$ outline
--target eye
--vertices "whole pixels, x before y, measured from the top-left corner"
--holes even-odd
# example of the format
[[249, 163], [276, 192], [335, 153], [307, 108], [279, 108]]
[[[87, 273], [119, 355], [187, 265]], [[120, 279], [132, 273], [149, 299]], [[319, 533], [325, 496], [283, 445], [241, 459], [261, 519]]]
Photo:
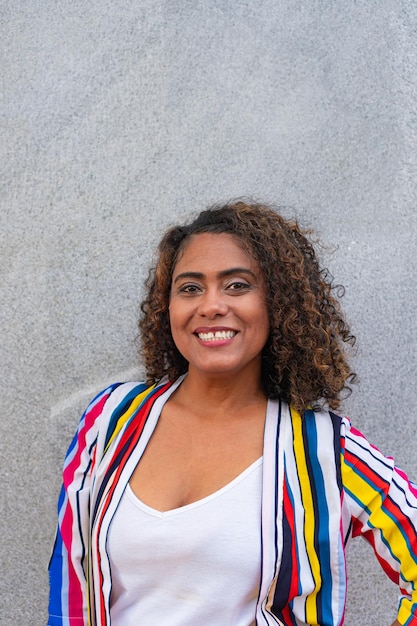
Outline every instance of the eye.
[[188, 294], [193, 295], [200, 292], [202, 290], [201, 289], [198, 285], [194, 284], [185, 284], [181, 286], [180, 286], [178, 290], [179, 293]]
[[242, 281], [234, 281], [230, 283], [229, 283], [226, 288], [230, 291], [234, 291], [238, 292], [245, 291], [249, 290], [252, 286], [246, 282]]

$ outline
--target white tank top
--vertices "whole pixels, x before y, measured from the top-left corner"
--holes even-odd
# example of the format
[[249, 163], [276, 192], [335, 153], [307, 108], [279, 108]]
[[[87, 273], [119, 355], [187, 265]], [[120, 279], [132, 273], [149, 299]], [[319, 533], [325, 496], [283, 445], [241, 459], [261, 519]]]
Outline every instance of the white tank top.
[[107, 544], [111, 567], [112, 586], [110, 614], [112, 626], [254, 626], [261, 568], [261, 516], [262, 458], [255, 462], [226, 486], [205, 498], [185, 506], [165, 512], [160, 512], [142, 503], [128, 485], [110, 525]]

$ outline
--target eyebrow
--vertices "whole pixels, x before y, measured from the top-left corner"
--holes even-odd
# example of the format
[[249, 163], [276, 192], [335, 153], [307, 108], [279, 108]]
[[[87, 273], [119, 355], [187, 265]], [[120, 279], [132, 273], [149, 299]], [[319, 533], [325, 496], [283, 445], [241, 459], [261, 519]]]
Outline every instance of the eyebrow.
[[[256, 280], [257, 276], [253, 272], [247, 268], [241, 267], [237, 267], [223, 270], [217, 274], [218, 278], [223, 278], [227, 277], [231, 275], [240, 274], [245, 274], [251, 277]], [[191, 272], [184, 272], [175, 277], [173, 282], [175, 283], [180, 280], [187, 279], [193, 279], [202, 280], [205, 278], [205, 274], [198, 272]]]

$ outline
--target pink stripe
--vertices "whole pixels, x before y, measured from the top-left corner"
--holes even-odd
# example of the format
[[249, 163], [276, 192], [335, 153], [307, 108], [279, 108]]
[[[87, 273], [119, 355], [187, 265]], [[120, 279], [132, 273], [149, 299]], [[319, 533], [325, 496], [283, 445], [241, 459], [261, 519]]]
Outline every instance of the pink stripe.
[[[68, 562], [68, 601], [71, 605], [68, 609], [70, 615], [83, 616], [83, 591], [81, 583], [74, 568], [73, 563], [75, 559], [74, 550], [81, 550], [80, 542], [74, 539], [73, 526], [74, 528], [74, 516], [73, 511], [67, 500], [64, 504], [64, 510], [60, 530], [63, 542], [68, 552], [69, 557]], [[80, 467], [81, 457], [85, 450], [86, 446], [86, 435], [90, 430], [98, 416], [101, 414], [103, 406], [109, 395], [109, 392], [101, 397], [99, 401], [85, 415], [84, 423], [78, 434], [76, 448], [76, 453], [63, 471], [63, 481], [67, 492], [72, 486], [77, 487], [77, 492], [81, 487], [82, 481], [79, 477], [76, 483], [74, 479], [76, 472]], [[79, 617], [74, 617], [74, 619], [70, 618], [70, 624], [78, 622]], [[76, 522], [77, 524], [81, 521], [77, 518]]]

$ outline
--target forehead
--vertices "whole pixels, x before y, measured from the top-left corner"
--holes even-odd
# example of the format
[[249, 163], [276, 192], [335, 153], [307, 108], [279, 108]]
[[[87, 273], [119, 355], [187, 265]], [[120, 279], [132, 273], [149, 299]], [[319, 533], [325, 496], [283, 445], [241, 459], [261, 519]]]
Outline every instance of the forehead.
[[199, 271], [205, 273], [209, 271], [220, 271], [232, 268], [245, 267], [256, 273], [260, 272], [259, 262], [244, 248], [244, 243], [236, 236], [225, 233], [216, 234], [212, 233], [201, 233], [192, 236], [188, 239], [179, 255], [173, 271], [174, 276], [177, 274], [186, 270], [193, 271]]

